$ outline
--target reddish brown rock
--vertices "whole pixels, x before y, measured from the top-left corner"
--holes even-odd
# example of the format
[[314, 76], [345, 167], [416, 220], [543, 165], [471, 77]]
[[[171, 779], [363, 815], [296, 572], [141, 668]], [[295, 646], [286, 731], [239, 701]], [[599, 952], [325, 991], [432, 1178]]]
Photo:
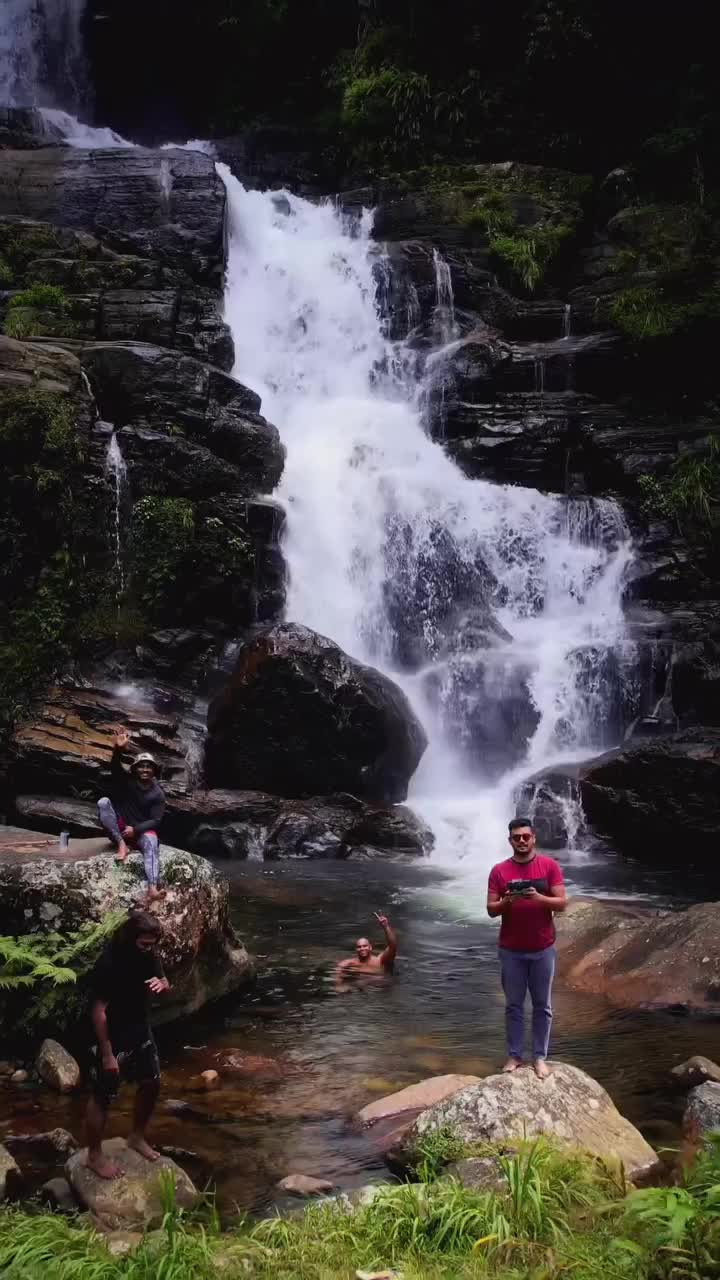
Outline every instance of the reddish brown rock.
[[628, 1008], [678, 1008], [701, 1012], [716, 1012], [720, 998], [720, 903], [699, 904], [682, 911], [667, 911], [596, 899], [573, 901], [558, 922], [558, 976], [571, 988], [605, 996], [614, 1004]]

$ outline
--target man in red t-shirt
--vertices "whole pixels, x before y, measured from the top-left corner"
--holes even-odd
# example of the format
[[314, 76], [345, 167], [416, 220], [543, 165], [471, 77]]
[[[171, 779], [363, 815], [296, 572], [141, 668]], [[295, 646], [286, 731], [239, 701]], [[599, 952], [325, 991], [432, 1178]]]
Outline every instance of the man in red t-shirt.
[[535, 1072], [541, 1080], [550, 1073], [546, 1062], [552, 1021], [551, 990], [555, 967], [555, 928], [552, 913], [565, 910], [566, 898], [561, 869], [555, 860], [535, 851], [535, 832], [529, 820], [515, 817], [509, 824], [509, 839], [513, 852], [512, 857], [494, 866], [489, 876], [487, 910], [491, 917], [501, 916], [499, 947], [503, 988], [506, 998], [506, 1027], [508, 1058], [502, 1070], [511, 1073], [523, 1064], [524, 1002], [529, 988], [533, 1009], [532, 1017], [533, 1063]]

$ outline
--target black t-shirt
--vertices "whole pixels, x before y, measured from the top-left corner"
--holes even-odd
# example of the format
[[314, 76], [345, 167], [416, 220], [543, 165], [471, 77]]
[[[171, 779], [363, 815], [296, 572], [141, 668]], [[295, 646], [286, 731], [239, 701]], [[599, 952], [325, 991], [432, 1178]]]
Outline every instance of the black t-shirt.
[[147, 1033], [150, 992], [145, 982], [154, 976], [165, 977], [163, 965], [155, 950], [143, 951], [132, 944], [115, 944], [108, 946], [95, 965], [91, 980], [91, 1002], [98, 1000], [106, 1001], [109, 1036], [114, 1049]]

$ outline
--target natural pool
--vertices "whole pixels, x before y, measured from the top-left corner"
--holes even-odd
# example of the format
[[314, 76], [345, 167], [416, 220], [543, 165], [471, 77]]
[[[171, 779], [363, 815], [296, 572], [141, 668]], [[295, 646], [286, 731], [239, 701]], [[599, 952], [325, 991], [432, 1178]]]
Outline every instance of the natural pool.
[[[199, 1182], [212, 1184], [225, 1213], [236, 1205], [263, 1210], [278, 1179], [292, 1170], [310, 1173], [349, 1187], [387, 1174], [371, 1135], [354, 1133], [347, 1118], [364, 1103], [429, 1075], [447, 1072], [487, 1074], [503, 1060], [503, 1009], [495, 960], [495, 927], [483, 917], [481, 885], [440, 873], [435, 867], [352, 861], [222, 864], [231, 882], [236, 926], [258, 963], [258, 986], [180, 1026], [159, 1029], [164, 1075], [162, 1099], [153, 1128], [154, 1141], [195, 1154], [180, 1159]], [[720, 1059], [720, 1022], [613, 1009], [603, 1000], [556, 987], [554, 1055], [589, 1071], [607, 1088], [618, 1106], [658, 1148], [678, 1142], [681, 1103], [668, 1086], [669, 1068], [696, 1052]], [[602, 854], [569, 862], [565, 870], [573, 890], [676, 900], [677, 871], [657, 872]], [[400, 936], [400, 955], [395, 978], [337, 992], [332, 979], [333, 962], [349, 952], [357, 935], [373, 931], [372, 911], [386, 909]], [[37, 1131], [61, 1124], [80, 1137], [84, 1097], [62, 1098], [31, 1086], [18, 1090], [3, 1082], [0, 1092], [0, 1132]], [[220, 1087], [208, 1093], [197, 1089], [197, 1074], [232, 1052], [273, 1062], [249, 1061], [246, 1074], [223, 1075]], [[109, 1134], [127, 1131], [133, 1091], [126, 1091], [111, 1115]], [[683, 900], [712, 895], [718, 886], [683, 875]]]

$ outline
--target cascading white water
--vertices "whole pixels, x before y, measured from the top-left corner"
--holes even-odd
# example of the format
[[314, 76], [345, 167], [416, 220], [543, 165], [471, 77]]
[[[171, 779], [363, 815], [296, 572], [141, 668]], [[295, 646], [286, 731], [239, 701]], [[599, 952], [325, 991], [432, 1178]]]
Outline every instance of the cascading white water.
[[113, 530], [116, 594], [119, 605], [124, 589], [124, 573], [122, 551], [122, 503], [127, 469], [116, 434], [113, 431], [107, 448], [105, 465], [108, 478], [114, 489], [114, 521]]
[[44, 107], [62, 105], [69, 108], [77, 107], [81, 97], [83, 82], [83, 56], [81, 26], [86, 0], [2, 0], [0, 7], [0, 104], [25, 107]]
[[351, 654], [388, 672], [404, 688], [427, 728], [430, 745], [411, 787], [411, 803], [434, 825], [438, 856], [449, 861], [467, 857], [482, 873], [503, 848], [514, 788], [520, 779], [554, 759], [582, 758], [610, 742], [618, 727], [607, 723], [626, 659], [621, 601], [623, 579], [631, 551], [619, 510], [606, 500], [576, 502], [526, 489], [467, 479], [422, 429], [419, 390], [406, 375], [411, 363], [385, 339], [375, 303], [378, 248], [369, 240], [370, 216], [351, 225], [332, 204], [313, 205], [290, 194], [247, 191], [219, 164], [228, 193], [230, 234], [225, 309], [236, 347], [235, 375], [262, 395], [263, 411], [279, 428], [288, 455], [280, 492], [288, 517], [284, 549], [289, 571], [288, 617], [331, 637]]

